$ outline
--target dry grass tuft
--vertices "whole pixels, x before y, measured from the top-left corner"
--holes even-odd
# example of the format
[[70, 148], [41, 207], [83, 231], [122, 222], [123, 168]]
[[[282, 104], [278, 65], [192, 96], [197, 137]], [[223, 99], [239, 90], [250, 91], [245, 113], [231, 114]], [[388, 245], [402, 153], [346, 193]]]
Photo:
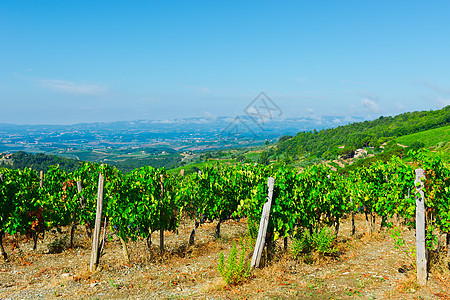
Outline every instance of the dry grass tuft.
[[201, 290], [202, 293], [210, 294], [211, 293], [224, 290], [226, 286], [226, 284], [221, 277], [216, 277], [213, 281], [208, 284], [203, 286], [203, 287]]
[[394, 291], [398, 293], [415, 293], [420, 287], [417, 283], [417, 276], [416, 272], [409, 272], [409, 273], [404, 279], [397, 282], [395, 286]]
[[429, 254], [429, 259], [431, 268], [430, 272], [444, 276], [449, 278], [450, 280], [450, 259], [447, 255], [446, 251], [441, 251], [437, 253], [434, 251], [430, 251]]

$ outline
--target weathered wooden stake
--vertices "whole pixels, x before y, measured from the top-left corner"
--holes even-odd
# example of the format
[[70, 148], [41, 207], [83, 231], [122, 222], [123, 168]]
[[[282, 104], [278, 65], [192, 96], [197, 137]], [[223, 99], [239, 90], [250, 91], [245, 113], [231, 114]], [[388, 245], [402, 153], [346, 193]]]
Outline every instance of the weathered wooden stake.
[[42, 190], [43, 186], [43, 171], [40, 171], [40, 187]]
[[163, 217], [163, 212], [162, 207], [163, 209], [164, 189], [163, 174], [161, 174], [160, 177], [161, 195], [161, 202], [160, 221], [160, 251], [162, 255], [164, 252], [164, 225], [162, 221]]
[[427, 267], [426, 238], [425, 202], [424, 193], [423, 189], [424, 187], [423, 179], [425, 179], [425, 173], [423, 169], [416, 169], [415, 171], [416, 175], [415, 184], [417, 192], [415, 197], [416, 201], [416, 253], [417, 275], [417, 284], [421, 286], [426, 285], [427, 281]]
[[270, 213], [272, 199], [273, 195], [274, 183], [275, 179], [269, 176], [268, 183], [268, 195], [267, 200], [264, 205], [262, 215], [260, 222], [259, 230], [257, 239], [251, 263], [251, 268], [259, 267], [261, 258], [261, 254], [262, 254], [265, 242], [266, 237], [267, 229]]
[[90, 265], [90, 271], [93, 272], [97, 268], [99, 259], [99, 242], [101, 227], [102, 205], [103, 200], [104, 178], [100, 172], [99, 176], [98, 189], [97, 202], [97, 206], [95, 224], [92, 246]]

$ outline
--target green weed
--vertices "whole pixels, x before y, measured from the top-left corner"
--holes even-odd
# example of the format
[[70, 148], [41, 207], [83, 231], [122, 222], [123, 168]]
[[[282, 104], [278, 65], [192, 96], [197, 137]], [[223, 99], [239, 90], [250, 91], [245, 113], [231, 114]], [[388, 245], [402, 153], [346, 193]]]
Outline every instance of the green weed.
[[245, 247], [242, 248], [239, 254], [235, 243], [234, 242], [228, 258], [228, 260], [226, 263], [223, 251], [220, 255], [218, 269], [222, 277], [227, 285], [240, 283], [246, 281], [250, 276], [250, 261], [246, 261], [245, 256]]

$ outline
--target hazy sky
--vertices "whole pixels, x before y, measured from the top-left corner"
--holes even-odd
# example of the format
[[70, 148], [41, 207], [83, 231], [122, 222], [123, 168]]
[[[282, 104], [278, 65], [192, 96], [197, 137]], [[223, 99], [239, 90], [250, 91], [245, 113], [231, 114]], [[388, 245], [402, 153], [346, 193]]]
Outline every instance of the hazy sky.
[[450, 1], [164, 1], [19, 1], [0, 0], [0, 123], [33, 124], [70, 124], [84, 122], [177, 118], [201, 116], [233, 116], [242, 114], [247, 104], [263, 90], [283, 110], [283, 117], [321, 115], [362, 116], [370, 119], [383, 115], [393, 115], [407, 111], [437, 109], [450, 104]]

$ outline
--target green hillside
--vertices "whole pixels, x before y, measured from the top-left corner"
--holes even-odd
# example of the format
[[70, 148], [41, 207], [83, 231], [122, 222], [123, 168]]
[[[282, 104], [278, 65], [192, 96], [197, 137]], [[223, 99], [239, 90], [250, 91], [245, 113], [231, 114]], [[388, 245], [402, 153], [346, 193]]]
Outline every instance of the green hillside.
[[416, 133], [400, 137], [395, 140], [402, 145], [410, 146], [419, 143], [423, 143], [425, 148], [429, 148], [433, 151], [439, 152], [443, 160], [449, 162], [450, 160], [450, 125], [447, 126]]
[[447, 143], [450, 139], [450, 125], [448, 125], [443, 127], [429, 130], [408, 135], [400, 137], [396, 139], [398, 143], [409, 146], [414, 142], [423, 142], [425, 147], [428, 148], [436, 145], [442, 142]]
[[393, 117], [380, 117], [376, 120], [360, 122], [334, 128], [310, 132], [299, 132], [295, 137], [287, 136], [280, 138], [277, 147], [277, 154], [287, 158], [297, 159], [307, 154], [310, 158], [319, 157], [330, 159], [340, 155], [352, 155], [356, 149], [369, 146], [377, 148], [382, 144], [387, 141], [393, 140], [399, 137], [432, 129], [450, 125], [450, 105], [440, 110], [413, 112], [404, 113]]

